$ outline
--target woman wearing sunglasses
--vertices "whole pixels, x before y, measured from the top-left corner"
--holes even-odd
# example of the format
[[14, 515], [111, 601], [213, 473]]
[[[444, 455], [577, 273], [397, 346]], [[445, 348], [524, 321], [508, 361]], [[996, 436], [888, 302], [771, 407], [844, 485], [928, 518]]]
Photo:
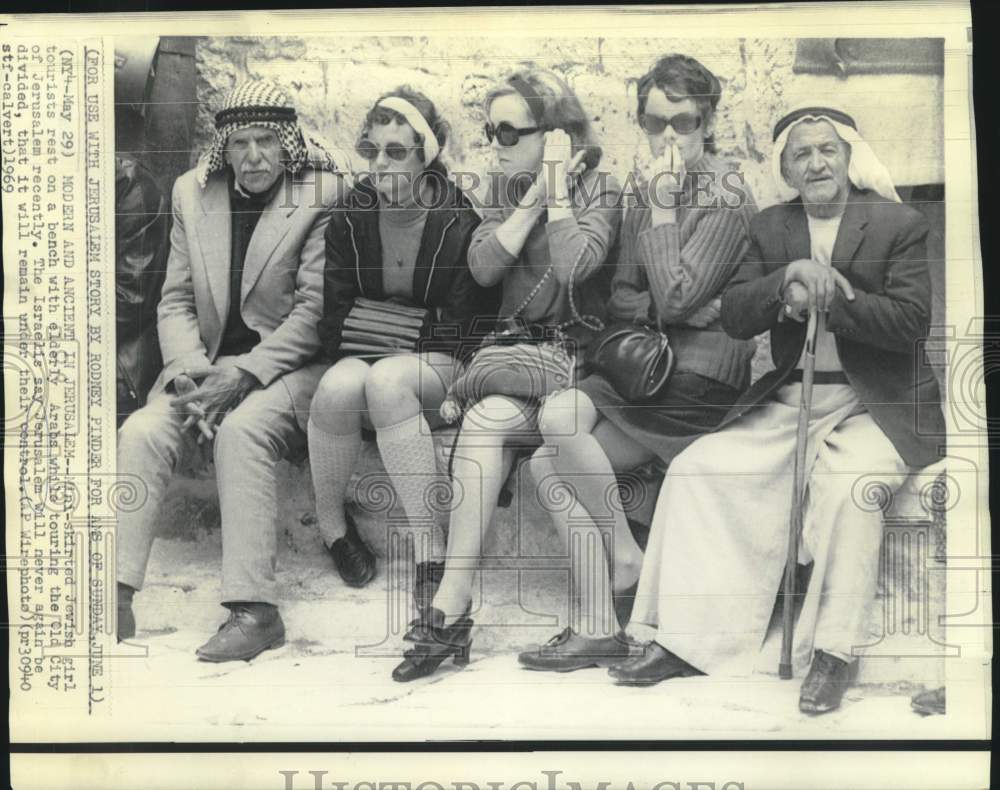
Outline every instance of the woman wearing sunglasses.
[[[438, 490], [437, 463], [430, 429], [439, 423], [438, 408], [453, 377], [463, 337], [468, 341], [469, 325], [478, 314], [496, 314], [496, 295], [473, 280], [467, 264], [468, 246], [480, 219], [467, 198], [455, 187], [439, 157], [447, 139], [448, 125], [425, 94], [402, 86], [382, 96], [367, 113], [356, 148], [371, 168], [334, 211], [325, 237], [324, 314], [318, 328], [325, 355], [335, 363], [322, 378], [311, 404], [308, 432], [310, 460], [320, 529], [334, 564], [346, 584], [362, 587], [375, 576], [375, 557], [345, 510], [345, 495], [362, 446], [361, 427], [374, 428], [381, 457], [417, 540], [417, 585], [428, 575], [432, 540], [443, 557], [443, 540], [425, 490]], [[421, 331], [432, 343], [418, 343], [416, 353], [350, 356], [342, 347], [345, 321], [358, 297], [430, 309], [430, 320]]]
[[[517, 319], [538, 329], [560, 329], [581, 351], [595, 331], [573, 315], [603, 317], [611, 280], [607, 260], [620, 224], [620, 187], [610, 175], [597, 169], [601, 154], [587, 116], [575, 94], [557, 74], [539, 69], [515, 73], [488, 93], [485, 104], [488, 121], [486, 133], [502, 171], [502, 178], [493, 180], [485, 218], [474, 234], [469, 254], [471, 273], [483, 287], [502, 284], [501, 317]], [[537, 405], [512, 397], [492, 395], [483, 398], [466, 412], [453, 458], [453, 485], [456, 493], [449, 524], [447, 561], [440, 587], [407, 638], [414, 646], [392, 675], [398, 681], [409, 681], [432, 673], [447, 657], [461, 664], [469, 659], [473, 576], [483, 534], [491, 523], [500, 491], [514, 460], [516, 445], [537, 446]], [[571, 280], [574, 286], [574, 304], [569, 294]]]
[[[531, 471], [543, 492], [556, 483], [564, 500], [551, 514], [559, 531], [569, 534], [571, 512], [575, 536], [590, 534], [591, 553], [582, 552], [572, 564], [573, 599], [579, 605], [567, 628], [546, 645], [520, 654], [520, 663], [529, 669], [566, 671], [623, 661], [629, 649], [621, 634], [635, 600], [640, 623], [646, 615], [644, 591], [635, 592], [644, 558], [629, 529], [615, 477], [655, 459], [665, 464], [701, 434], [714, 429], [749, 382], [754, 343], [728, 338], [719, 322], [719, 294], [747, 251], [749, 221], [756, 209], [748, 191], [726, 190], [729, 183], [743, 186], [735, 171], [716, 156], [712, 135], [721, 89], [718, 79], [694, 58], [676, 54], [663, 57], [637, 83], [638, 118], [654, 158], [649, 187], [624, 220], [609, 312], [619, 321], [652, 318], [667, 335], [677, 361], [666, 390], [655, 402], [629, 403], [602, 377], [594, 373], [572, 389], [548, 399], [539, 422], [546, 443], [531, 460]], [[613, 526], [612, 557], [606, 557], [599, 529]], [[655, 535], [646, 554], [645, 566], [659, 562]], [[592, 525], [581, 524], [581, 514], [590, 514]], [[566, 504], [566, 490], [578, 501]]]

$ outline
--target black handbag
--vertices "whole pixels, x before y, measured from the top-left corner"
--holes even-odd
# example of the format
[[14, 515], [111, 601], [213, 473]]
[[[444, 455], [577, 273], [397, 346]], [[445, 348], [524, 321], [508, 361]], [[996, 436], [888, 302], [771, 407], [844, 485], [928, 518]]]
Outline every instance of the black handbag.
[[667, 335], [649, 324], [636, 322], [613, 325], [603, 331], [593, 339], [588, 347], [585, 360], [591, 372], [599, 374], [608, 381], [620, 396], [630, 403], [639, 403], [657, 398], [664, 392], [674, 368], [675, 360]]

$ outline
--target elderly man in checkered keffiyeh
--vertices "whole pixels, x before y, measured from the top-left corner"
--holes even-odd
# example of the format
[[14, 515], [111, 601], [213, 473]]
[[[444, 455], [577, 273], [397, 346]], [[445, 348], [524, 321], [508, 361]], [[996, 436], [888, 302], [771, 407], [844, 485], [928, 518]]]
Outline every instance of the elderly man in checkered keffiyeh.
[[227, 622], [197, 653], [205, 661], [247, 660], [285, 640], [275, 585], [277, 494], [275, 465], [282, 458], [304, 446], [309, 402], [326, 366], [316, 360], [320, 345], [316, 327], [322, 312], [325, 233], [332, 205], [346, 187], [330, 156], [304, 136], [288, 94], [269, 81], [251, 80], [235, 88], [216, 117], [215, 137], [195, 169], [179, 177], [173, 188], [171, 245], [157, 323], [165, 367], [144, 406], [122, 425], [118, 442], [118, 467], [142, 478], [147, 490], [141, 506], [120, 514], [118, 536], [118, 638], [135, 636], [131, 597], [142, 585], [155, 530], [156, 514], [172, 473], [206, 449], [214, 453], [223, 533], [222, 603], [231, 611]]

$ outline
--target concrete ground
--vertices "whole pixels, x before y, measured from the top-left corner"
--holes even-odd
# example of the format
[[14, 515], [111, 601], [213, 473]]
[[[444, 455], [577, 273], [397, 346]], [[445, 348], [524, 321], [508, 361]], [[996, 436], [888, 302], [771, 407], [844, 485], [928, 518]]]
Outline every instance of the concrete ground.
[[[386, 592], [409, 582], [380, 563], [378, 578], [365, 590], [346, 588], [316, 541], [302, 540], [309, 523], [285, 531], [279, 573], [288, 642], [250, 662], [201, 663], [193, 653], [226, 617], [218, 605], [221, 550], [217, 529], [157, 540], [144, 589], [136, 598], [137, 636], [119, 648], [112, 663], [113, 719], [128, 726], [125, 739], [307, 741], [538, 739], [647, 739], [788, 738], [821, 739], [947, 737], [946, 716], [923, 717], [911, 711], [910, 696], [920, 688], [940, 685], [940, 661], [899, 664], [900, 659], [867, 660], [860, 683], [848, 692], [840, 711], [812, 718], [797, 712], [798, 680], [784, 681], [768, 673], [737, 681], [704, 677], [673, 680], [650, 688], [616, 687], [601, 668], [559, 675], [521, 670], [515, 652], [556, 633], [564, 622], [532, 612], [566, 612], [559, 573], [496, 571], [483, 573], [471, 665], [460, 670], [448, 665], [428, 678], [408, 684], [394, 683], [389, 675], [401, 652], [408, 596]], [[778, 649], [773, 638], [765, 650]], [[410, 566], [394, 565], [402, 573]]]

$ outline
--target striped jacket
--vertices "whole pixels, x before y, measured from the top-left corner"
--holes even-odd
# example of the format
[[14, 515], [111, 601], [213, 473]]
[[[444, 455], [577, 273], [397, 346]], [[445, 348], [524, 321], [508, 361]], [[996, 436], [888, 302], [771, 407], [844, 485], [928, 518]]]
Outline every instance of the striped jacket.
[[653, 227], [647, 192], [639, 195], [638, 206], [629, 209], [624, 219], [609, 311], [611, 316], [620, 321], [652, 317], [668, 335], [677, 360], [677, 370], [695, 373], [743, 390], [750, 383], [750, 363], [756, 347], [752, 340], [737, 340], [726, 334], [718, 318], [703, 329], [686, 325], [685, 320], [719, 295], [736, 272], [749, 247], [749, 223], [757, 208], [745, 184], [734, 182], [741, 190], [726, 192], [723, 179], [733, 170], [717, 157], [707, 154], [689, 169], [682, 205], [676, 210], [676, 223], [666, 223]]

